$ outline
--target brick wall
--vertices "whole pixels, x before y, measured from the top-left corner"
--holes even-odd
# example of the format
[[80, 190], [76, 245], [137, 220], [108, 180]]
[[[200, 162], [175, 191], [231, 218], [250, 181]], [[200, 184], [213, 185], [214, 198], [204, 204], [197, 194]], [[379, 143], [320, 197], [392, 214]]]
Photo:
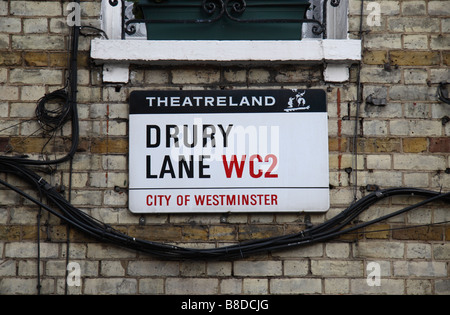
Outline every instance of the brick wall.
[[[78, 94], [81, 140], [73, 162], [71, 203], [99, 220], [135, 237], [193, 247], [223, 246], [234, 242], [298, 232], [310, 223], [317, 224], [326, 221], [347, 207], [352, 201], [368, 194], [367, 187], [414, 187], [447, 192], [450, 187], [450, 125], [444, 117], [450, 116], [450, 106], [436, 99], [437, 84], [449, 80], [450, 52], [450, 14], [447, 0], [366, 1], [362, 19], [363, 55], [360, 71], [362, 99], [361, 109], [357, 118], [358, 65], [351, 67], [349, 83], [333, 84], [323, 82], [322, 65], [211, 66], [131, 66], [129, 84], [119, 86], [102, 83], [102, 68], [91, 62], [89, 54], [91, 36], [80, 38]], [[41, 219], [38, 261], [38, 242], [37, 207], [4, 187], [0, 187], [0, 294], [37, 294], [38, 278], [44, 294], [99, 294], [450, 294], [450, 224], [432, 224], [450, 220], [449, 203], [437, 202], [366, 228], [365, 233], [346, 234], [337, 240], [304, 247], [262, 254], [234, 261], [165, 261], [140, 253], [93, 240], [45, 212]], [[329, 121], [330, 209], [326, 214], [310, 213], [229, 214], [224, 220], [221, 214], [189, 214], [135, 215], [127, 210], [127, 190], [128, 180], [128, 96], [131, 91], [142, 89], [205, 89], [292, 88], [321, 88], [327, 91]], [[34, 158], [52, 158], [63, 155], [70, 146], [70, 122], [48, 142], [49, 136], [41, 131], [34, 115], [37, 100], [45, 94], [64, 87], [67, 74], [67, 51], [70, 40], [70, 30], [66, 23], [68, 1], [0, 1], [0, 153], [10, 155], [27, 154]], [[413, 196], [384, 199], [357, 218], [363, 222], [405, 207], [423, 199]], [[65, 185], [64, 197], [69, 198], [69, 162], [38, 172], [54, 186]], [[99, 27], [100, 1], [82, 1], [82, 24]], [[358, 38], [361, 1], [349, 0], [350, 38]], [[66, 286], [67, 245], [69, 261], [78, 262], [81, 268], [81, 286]], [[368, 286], [371, 261], [380, 264], [381, 286]], [[11, 174], [0, 172], [0, 178], [31, 193], [33, 189]], [[381, 10], [379, 26], [367, 21], [373, 12], [367, 8], [369, 3], [378, 4]], [[386, 101], [384, 106], [372, 105], [365, 101], [368, 96]], [[358, 138], [353, 136], [356, 121]], [[403, 229], [414, 225], [424, 225], [411, 229]]]

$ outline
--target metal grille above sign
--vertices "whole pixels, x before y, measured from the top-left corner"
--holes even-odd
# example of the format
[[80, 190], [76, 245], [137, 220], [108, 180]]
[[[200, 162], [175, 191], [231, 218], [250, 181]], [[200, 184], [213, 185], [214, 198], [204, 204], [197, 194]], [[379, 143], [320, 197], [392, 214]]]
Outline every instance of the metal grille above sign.
[[133, 91], [130, 96], [129, 137], [129, 210], [136, 213], [251, 212], [313, 211], [327, 211], [329, 207], [328, 136], [326, 97], [324, 90], [306, 89], [288, 90], [237, 90], [195, 91]]

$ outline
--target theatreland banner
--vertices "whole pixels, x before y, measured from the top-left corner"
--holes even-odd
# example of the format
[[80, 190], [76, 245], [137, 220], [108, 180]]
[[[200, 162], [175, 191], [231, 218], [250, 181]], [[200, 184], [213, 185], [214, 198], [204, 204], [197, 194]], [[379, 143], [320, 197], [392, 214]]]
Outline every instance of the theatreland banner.
[[309, 89], [272, 90], [133, 91], [130, 96], [129, 135], [129, 210], [136, 213], [264, 212], [297, 211], [327, 211], [329, 206], [328, 138], [326, 96], [323, 90]]

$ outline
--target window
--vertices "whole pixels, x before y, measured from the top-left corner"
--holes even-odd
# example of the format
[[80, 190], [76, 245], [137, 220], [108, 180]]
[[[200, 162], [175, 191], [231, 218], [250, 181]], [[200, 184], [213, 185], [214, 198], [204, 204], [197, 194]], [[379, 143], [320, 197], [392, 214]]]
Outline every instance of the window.
[[[136, 31], [131, 35], [125, 33], [122, 27], [123, 22], [134, 18], [132, 11], [132, 2], [121, 0], [102, 0], [102, 26], [109, 39], [94, 39], [91, 44], [91, 56], [98, 64], [104, 64], [104, 82], [128, 82], [128, 64], [148, 63], [153, 64], [163, 64], [168, 61], [172, 64], [191, 64], [209, 62], [231, 64], [277, 62], [326, 64], [324, 75], [326, 81], [335, 82], [343, 82], [348, 80], [349, 66], [361, 59], [361, 44], [359, 40], [347, 39], [347, 14], [348, 0], [309, 0], [311, 4], [306, 19], [319, 21], [314, 23], [304, 23], [302, 30], [302, 40], [263, 40], [259, 41], [245, 40], [233, 41], [221, 40], [181, 41], [147, 40], [145, 24], [139, 23], [133, 24]], [[317, 32], [317, 25], [323, 26], [323, 32]]]

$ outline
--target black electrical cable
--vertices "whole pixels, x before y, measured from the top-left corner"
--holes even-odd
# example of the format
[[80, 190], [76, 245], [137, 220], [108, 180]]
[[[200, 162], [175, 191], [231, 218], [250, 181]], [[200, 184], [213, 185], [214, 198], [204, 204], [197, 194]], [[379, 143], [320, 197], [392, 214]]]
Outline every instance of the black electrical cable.
[[[61, 89], [45, 95], [38, 101], [37, 106], [35, 112], [38, 122], [45, 131], [52, 132], [60, 128], [69, 120], [71, 112], [71, 107], [69, 103], [69, 95], [65, 89]], [[53, 105], [50, 109], [48, 103], [54, 103], [55, 100], [61, 105], [56, 107]]]
[[[106, 241], [119, 246], [135, 250], [166, 259], [193, 259], [197, 260], [216, 259], [235, 259], [266, 251], [280, 250], [329, 240], [403, 213], [437, 200], [442, 200], [450, 204], [450, 193], [441, 193], [427, 190], [412, 188], [394, 188], [377, 191], [353, 202], [348, 208], [326, 222], [311, 227], [297, 233], [241, 242], [237, 244], [218, 248], [204, 249], [186, 248], [173, 245], [140, 239], [126, 235], [108, 225], [103, 223], [70, 204], [59, 192], [36, 173], [26, 167], [30, 165], [46, 165], [62, 163], [72, 159], [76, 151], [79, 139], [79, 131], [76, 95], [77, 91], [77, 55], [80, 27], [74, 26], [73, 31], [69, 75], [69, 89], [66, 95], [60, 90], [41, 99], [43, 108], [47, 101], [59, 99], [64, 104], [60, 110], [56, 112], [40, 109], [37, 115], [46, 126], [57, 128], [70, 117], [72, 122], [72, 145], [70, 151], [63, 157], [55, 160], [47, 161], [33, 160], [21, 157], [0, 156], [0, 170], [7, 173], [13, 174], [31, 183], [38, 191], [40, 199], [33, 197], [21, 189], [12, 185], [1, 179], [0, 184], [14, 191], [78, 230], [102, 241]], [[387, 215], [349, 227], [356, 218], [371, 206], [383, 199], [394, 196], [411, 194], [427, 198], [422, 201]], [[52, 207], [43, 203], [41, 196], [45, 196], [48, 202]], [[361, 101], [358, 97], [358, 108]]]
[[[36, 160], [21, 156], [0, 156], [0, 160], [6, 161], [17, 162], [26, 165], [44, 166], [58, 164], [65, 162], [73, 158], [78, 147], [79, 141], [79, 127], [77, 103], [77, 83], [78, 77], [77, 73], [78, 63], [78, 51], [80, 26], [74, 26], [73, 31], [71, 45], [68, 85], [68, 91], [61, 89], [48, 94], [41, 98], [38, 102], [36, 110], [36, 115], [39, 122], [46, 130], [54, 130], [60, 127], [71, 118], [72, 138], [72, 143], [69, 152], [63, 157], [53, 160]], [[46, 107], [47, 102], [58, 100], [64, 104], [60, 107], [52, 110]]]
[[438, 99], [443, 102], [449, 104], [450, 104], [450, 99], [448, 96], [448, 94], [445, 89], [446, 88], [448, 84], [444, 82], [441, 82], [438, 87], [437, 91]]
[[[0, 183], [13, 190], [62, 220], [76, 229], [101, 241], [109, 242], [115, 245], [135, 250], [165, 259], [202, 260], [236, 259], [263, 252], [287, 249], [327, 241], [352, 232], [412, 210], [439, 199], [450, 204], [450, 193], [443, 193], [414, 188], [393, 188], [381, 190], [370, 194], [351, 204], [348, 208], [329, 220], [301, 231], [297, 233], [241, 242], [235, 245], [208, 249], [201, 249], [187, 248], [140, 239], [127, 235], [96, 219], [72, 205], [53, 187], [37, 174], [19, 163], [0, 161], [1, 169], [25, 179], [38, 189], [39, 194], [45, 196], [52, 208], [18, 188], [0, 179]], [[360, 224], [351, 225], [357, 217], [371, 206], [383, 199], [400, 195], [412, 195], [424, 197], [424, 200], [391, 213]]]

